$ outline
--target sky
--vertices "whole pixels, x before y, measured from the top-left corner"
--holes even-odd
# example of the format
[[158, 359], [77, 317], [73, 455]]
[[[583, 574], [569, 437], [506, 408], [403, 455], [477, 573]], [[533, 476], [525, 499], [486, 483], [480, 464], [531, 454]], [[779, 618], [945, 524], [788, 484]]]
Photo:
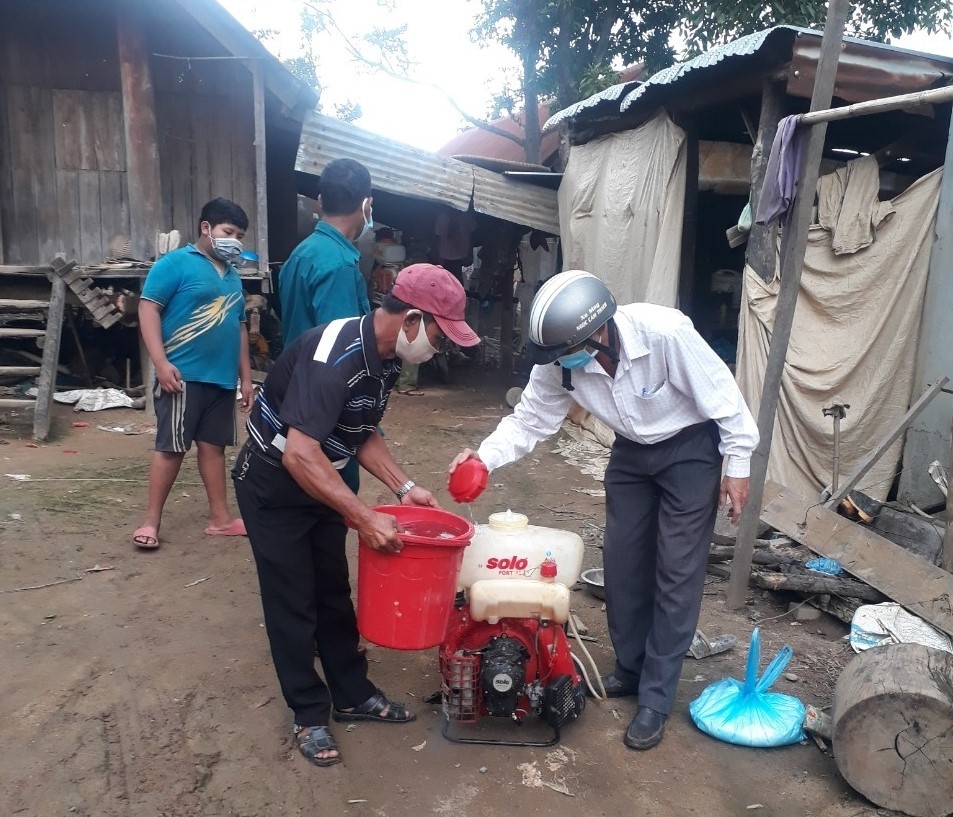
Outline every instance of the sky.
[[[422, 82], [442, 87], [470, 114], [483, 118], [508, 75], [515, 82], [519, 65], [514, 55], [496, 43], [473, 44], [468, 34], [482, 5], [480, 0], [330, 0], [339, 26], [351, 37], [374, 26], [389, 27], [405, 24], [409, 56], [414, 64], [410, 73]], [[351, 60], [337, 36], [322, 35], [318, 50], [318, 74], [322, 84], [322, 109], [332, 114], [335, 105], [349, 100], [360, 104], [363, 114], [355, 125], [427, 151], [435, 151], [468, 126], [440, 91], [377, 74]], [[275, 29], [279, 34], [264, 43], [280, 58], [294, 57], [301, 52], [300, 15], [303, 0], [219, 0], [247, 29]], [[897, 39], [893, 44], [905, 48], [953, 57], [953, 38], [938, 35], [914, 34]]]

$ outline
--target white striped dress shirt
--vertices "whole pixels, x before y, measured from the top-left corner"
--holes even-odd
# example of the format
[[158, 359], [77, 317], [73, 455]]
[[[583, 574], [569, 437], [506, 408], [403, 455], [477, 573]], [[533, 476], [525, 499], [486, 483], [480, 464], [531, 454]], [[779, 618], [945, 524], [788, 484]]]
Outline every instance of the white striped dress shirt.
[[620, 306], [614, 317], [622, 349], [615, 377], [611, 377], [595, 359], [572, 372], [573, 392], [563, 389], [561, 367], [554, 365], [535, 366], [517, 407], [479, 447], [478, 455], [491, 471], [520, 458], [558, 430], [574, 400], [620, 435], [637, 443], [652, 444], [666, 440], [688, 426], [714, 419], [720, 432], [720, 451], [726, 459], [725, 475], [735, 477], [749, 477], [751, 455], [759, 440], [757, 426], [729, 369], [699, 335], [688, 318], [678, 310], [644, 303]]

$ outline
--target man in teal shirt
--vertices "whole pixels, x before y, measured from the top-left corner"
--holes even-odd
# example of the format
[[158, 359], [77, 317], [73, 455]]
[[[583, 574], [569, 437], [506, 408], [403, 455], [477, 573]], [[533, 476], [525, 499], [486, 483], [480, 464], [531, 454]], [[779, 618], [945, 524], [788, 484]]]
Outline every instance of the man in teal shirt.
[[[331, 161], [321, 174], [318, 204], [320, 219], [312, 233], [298, 245], [280, 269], [278, 283], [284, 349], [304, 332], [337, 319], [364, 316], [371, 312], [365, 280], [359, 268], [360, 254], [354, 243], [373, 228], [371, 181], [369, 171], [357, 161], [345, 158]], [[352, 458], [341, 472], [343, 480], [356, 494], [359, 487], [359, 470], [356, 459]]]
[[352, 159], [339, 159], [328, 164], [321, 176], [318, 203], [321, 218], [312, 233], [297, 246], [280, 270], [278, 286], [283, 330], [283, 344], [286, 348], [304, 331], [340, 318], [361, 316], [371, 313], [366, 283], [358, 265], [360, 255], [353, 242], [373, 228], [370, 174], [364, 166]]

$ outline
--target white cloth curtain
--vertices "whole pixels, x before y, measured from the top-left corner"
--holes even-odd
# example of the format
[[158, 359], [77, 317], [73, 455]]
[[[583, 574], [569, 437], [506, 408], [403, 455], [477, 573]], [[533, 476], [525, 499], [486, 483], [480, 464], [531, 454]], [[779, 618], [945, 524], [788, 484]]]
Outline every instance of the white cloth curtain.
[[573, 146], [558, 195], [564, 269], [584, 269], [603, 279], [620, 303], [644, 301], [666, 306], [676, 306], [685, 186], [685, 134], [662, 111], [639, 128], [598, 138], [584, 145]]
[[[872, 446], [878, 444], [909, 408], [922, 307], [928, 272], [942, 168], [917, 181], [889, 203], [894, 212], [877, 225], [874, 243], [850, 255], [834, 255], [831, 233], [816, 224], [810, 231], [769, 459], [768, 477], [808, 496], [816, 495], [832, 481], [833, 422], [821, 412], [836, 396], [851, 406], [841, 424], [839, 472], [842, 480]], [[765, 283], [751, 268], [746, 268], [739, 331], [737, 379], [751, 410], [757, 416], [778, 295], [780, 278]], [[902, 447], [902, 437], [879, 461], [856, 487], [883, 501], [898, 470]]]

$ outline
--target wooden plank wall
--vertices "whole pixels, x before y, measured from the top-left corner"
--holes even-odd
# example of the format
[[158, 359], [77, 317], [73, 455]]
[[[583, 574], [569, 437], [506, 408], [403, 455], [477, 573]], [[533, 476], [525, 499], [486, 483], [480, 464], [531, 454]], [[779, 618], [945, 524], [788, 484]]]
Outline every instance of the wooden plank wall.
[[231, 96], [207, 92], [203, 87], [190, 94], [156, 89], [156, 103], [158, 138], [163, 180], [164, 218], [168, 224], [181, 232], [184, 241], [196, 238], [197, 223], [201, 208], [208, 200], [220, 196], [231, 199], [244, 208], [249, 217], [248, 236], [253, 236], [255, 229], [255, 162], [253, 104], [251, 93], [251, 75], [242, 65], [236, 64], [235, 80], [228, 87], [241, 95]]
[[[114, 0], [45, 0], [41, 3], [0, 0], [0, 237], [3, 263], [29, 265], [48, 263], [58, 252], [85, 265], [104, 262], [113, 237], [130, 233], [128, 196]], [[242, 205], [250, 217], [249, 236], [254, 235], [255, 203], [254, 117], [251, 73], [240, 60], [184, 61], [153, 57], [165, 229], [178, 228], [185, 241], [193, 240], [200, 207], [213, 196], [229, 197]], [[163, 23], [149, 31], [153, 53], [222, 54], [221, 49], [174, 7], [156, 18]]]

